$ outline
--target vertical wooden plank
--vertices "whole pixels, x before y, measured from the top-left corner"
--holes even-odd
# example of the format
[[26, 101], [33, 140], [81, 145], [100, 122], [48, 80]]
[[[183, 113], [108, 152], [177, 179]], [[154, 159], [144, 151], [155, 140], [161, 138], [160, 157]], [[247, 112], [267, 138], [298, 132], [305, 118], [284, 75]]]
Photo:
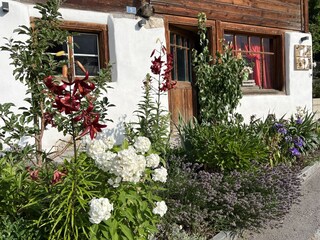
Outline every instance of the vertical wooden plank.
[[222, 52], [222, 47], [221, 40], [223, 37], [223, 32], [224, 28], [223, 30], [221, 26], [221, 21], [216, 21], [216, 28], [215, 26], [216, 32], [216, 50], [220, 52], [221, 50]]
[[308, 4], [308, 0], [304, 0], [304, 5], [303, 3], [304, 9], [303, 13], [304, 17], [304, 32], [307, 32], [305, 33], [309, 32], [309, 17]]

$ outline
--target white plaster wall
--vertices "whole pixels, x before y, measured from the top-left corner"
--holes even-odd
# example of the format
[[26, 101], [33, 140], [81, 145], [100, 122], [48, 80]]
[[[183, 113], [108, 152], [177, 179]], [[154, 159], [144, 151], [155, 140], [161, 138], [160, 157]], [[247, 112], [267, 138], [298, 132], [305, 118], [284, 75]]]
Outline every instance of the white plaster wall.
[[[23, 100], [25, 97], [25, 88], [23, 84], [18, 81], [14, 81], [13, 73], [14, 67], [10, 65], [9, 56], [10, 58], [9, 52], [3, 52], [3, 50], [0, 54], [0, 71], [1, 77], [0, 81], [1, 85], [0, 99], [0, 103], [11, 102], [15, 103], [18, 106], [25, 104]], [[13, 1], [9, 1], [10, 12], [5, 13], [0, 8], [0, 46], [5, 45], [8, 41], [4, 38], [13, 38], [18, 40], [23, 40], [23, 38], [12, 32], [20, 25], [29, 25], [29, 20], [28, 7], [20, 3]]]
[[[296, 113], [296, 107], [303, 107], [310, 111], [312, 110], [312, 70], [304, 71], [300, 71], [294, 70], [294, 45], [300, 44], [305, 45], [312, 45], [311, 35], [297, 32], [286, 32], [285, 37], [285, 59], [286, 67], [285, 65], [286, 75], [286, 93], [279, 95], [270, 94], [256, 95], [244, 95], [238, 108], [237, 111], [243, 115], [246, 121], [249, 121], [251, 115], [255, 115], [259, 118], [264, 118], [270, 113], [276, 114], [277, 117], [287, 116], [288, 118], [292, 114]], [[309, 39], [301, 43], [300, 38], [308, 35]]]
[[[137, 22], [141, 19], [131, 18], [124, 18], [120, 15], [109, 16], [108, 26], [109, 28], [109, 47], [113, 54], [110, 54], [110, 61], [113, 65], [113, 81], [110, 85], [114, 88], [109, 91], [109, 100], [117, 106], [114, 108], [110, 108], [110, 115], [115, 122], [109, 125], [113, 131], [120, 130], [120, 136], [122, 127], [119, 128], [124, 120], [129, 121], [134, 121], [133, 111], [137, 110], [137, 104], [141, 99], [143, 82], [147, 73], [150, 73], [151, 60], [150, 55], [154, 48], [159, 48], [159, 43], [157, 43], [157, 38], [164, 42], [164, 31], [162, 19], [160, 24], [163, 27], [152, 28], [138, 27]], [[167, 108], [168, 104], [167, 96], [163, 96], [162, 101], [164, 107]], [[114, 134], [119, 135], [119, 131]]]
[[[146, 74], [150, 72], [150, 55], [153, 49], [160, 46], [157, 42], [158, 38], [161, 42], [165, 42], [164, 28], [162, 19], [153, 19], [157, 23], [152, 27], [144, 27], [140, 28], [137, 23], [141, 19], [132, 15], [124, 14], [112, 14], [90, 11], [85, 11], [61, 8], [60, 11], [64, 20], [104, 24], [108, 25], [110, 60], [113, 66], [113, 77], [112, 81], [109, 85], [113, 87], [108, 93], [108, 97], [110, 102], [117, 106], [109, 109], [109, 116], [114, 122], [108, 124], [107, 131], [111, 132], [119, 141], [123, 136], [123, 121], [135, 121], [133, 111], [137, 109], [137, 104], [141, 100], [142, 88], [142, 84]], [[10, 38], [14, 29], [21, 25], [29, 25], [30, 17], [35, 17], [40, 16], [36, 9], [31, 5], [10, 1], [10, 12], [4, 15], [0, 10], [0, 25], [1, 36]], [[13, 102], [18, 106], [22, 106], [25, 92], [24, 86], [19, 82], [15, 81], [12, 74], [13, 68], [9, 66], [9, 54], [1, 52], [0, 57], [0, 69], [2, 76], [1, 81], [4, 83], [1, 89], [0, 102]], [[50, 149], [51, 147], [58, 139], [63, 138], [55, 129], [45, 132], [44, 148]], [[168, 105], [167, 95], [162, 97], [163, 106], [167, 109]], [[5, 42], [1, 37], [0, 44], [2, 46]]]

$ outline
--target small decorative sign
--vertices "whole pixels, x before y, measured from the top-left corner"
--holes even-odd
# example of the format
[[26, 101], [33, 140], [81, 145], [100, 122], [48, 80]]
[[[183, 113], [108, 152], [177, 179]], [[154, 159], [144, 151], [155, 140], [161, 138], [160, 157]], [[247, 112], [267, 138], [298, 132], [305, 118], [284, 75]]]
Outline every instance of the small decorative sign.
[[305, 45], [295, 45], [294, 48], [295, 67], [295, 70], [308, 70], [312, 68], [312, 59], [311, 50], [311, 46]]
[[136, 7], [126, 6], [126, 12], [130, 14], [136, 14]]

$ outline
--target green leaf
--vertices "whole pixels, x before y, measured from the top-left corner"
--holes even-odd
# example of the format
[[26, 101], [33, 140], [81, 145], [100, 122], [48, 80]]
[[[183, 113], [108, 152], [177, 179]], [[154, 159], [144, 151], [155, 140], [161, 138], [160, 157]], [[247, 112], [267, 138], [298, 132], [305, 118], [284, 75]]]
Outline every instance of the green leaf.
[[120, 224], [119, 225], [119, 226], [121, 230], [124, 234], [129, 240], [134, 240], [133, 235], [131, 231], [126, 225]]

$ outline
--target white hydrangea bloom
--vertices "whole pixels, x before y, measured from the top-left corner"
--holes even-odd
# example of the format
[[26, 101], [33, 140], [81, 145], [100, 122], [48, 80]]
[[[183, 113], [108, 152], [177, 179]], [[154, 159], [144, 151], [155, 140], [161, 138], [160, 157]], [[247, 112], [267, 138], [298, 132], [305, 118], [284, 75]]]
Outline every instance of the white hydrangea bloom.
[[117, 154], [110, 151], [108, 151], [99, 155], [98, 157], [94, 158], [96, 166], [100, 169], [106, 172], [110, 171], [110, 170], [112, 167], [114, 158], [118, 155]]
[[153, 210], [152, 212], [155, 214], [159, 214], [162, 218], [163, 216], [167, 211], [167, 207], [165, 202], [163, 201], [159, 201], [161, 202], [156, 202], [156, 206]]
[[144, 153], [148, 152], [148, 151], [150, 148], [151, 147], [151, 143], [149, 139], [145, 137], [137, 137], [134, 144], [134, 148], [139, 152], [144, 154]]
[[167, 169], [163, 167], [160, 168], [156, 169], [155, 169], [153, 174], [152, 175], [152, 179], [155, 181], [159, 181], [165, 183], [167, 179]]
[[146, 166], [151, 168], [155, 168], [158, 167], [159, 163], [160, 163], [160, 159], [159, 155], [155, 154], [150, 154], [150, 155], [146, 157]]
[[134, 148], [130, 146], [129, 148], [124, 150], [120, 151], [114, 159], [113, 164], [110, 170], [110, 172], [122, 178], [123, 181], [126, 181], [136, 183], [139, 181], [145, 170], [146, 165], [146, 161], [144, 156], [140, 155], [137, 154]]
[[102, 154], [106, 152], [106, 150], [108, 150], [106, 145], [105, 144], [102, 140], [98, 140], [96, 139], [92, 141], [91, 141], [89, 145], [88, 144], [87, 152], [89, 156], [95, 159], [98, 158], [100, 158]]
[[90, 201], [90, 206], [89, 217], [90, 215], [89, 221], [94, 224], [98, 224], [102, 221], [104, 220], [108, 220], [111, 216], [111, 212], [113, 209], [113, 204], [111, 204], [107, 198], [103, 198], [95, 199], [95, 198]]

